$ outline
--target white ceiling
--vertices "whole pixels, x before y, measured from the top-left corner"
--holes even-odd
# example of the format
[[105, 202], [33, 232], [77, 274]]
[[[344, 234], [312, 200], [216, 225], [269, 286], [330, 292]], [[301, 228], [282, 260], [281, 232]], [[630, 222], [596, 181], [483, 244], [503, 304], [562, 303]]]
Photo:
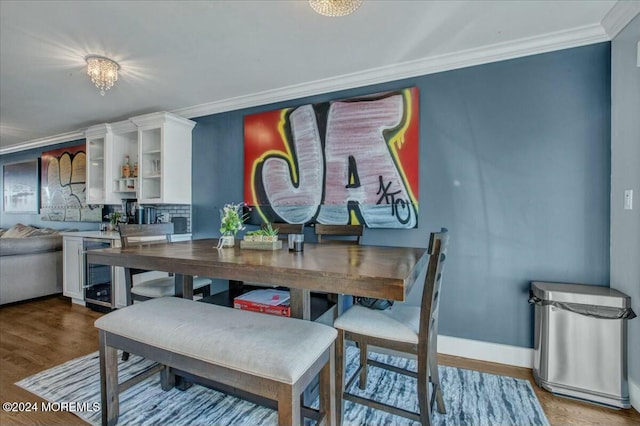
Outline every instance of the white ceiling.
[[[171, 111], [191, 117], [427, 73], [608, 40], [640, 11], [639, 1], [432, 1], [366, 0], [354, 14], [340, 18], [327, 18], [314, 13], [305, 0], [266, 1], [22, 1], [0, 0], [0, 154], [77, 138], [87, 126], [156, 111]], [[109, 56], [122, 65], [117, 85], [103, 97], [87, 78], [84, 57], [90, 54]]]

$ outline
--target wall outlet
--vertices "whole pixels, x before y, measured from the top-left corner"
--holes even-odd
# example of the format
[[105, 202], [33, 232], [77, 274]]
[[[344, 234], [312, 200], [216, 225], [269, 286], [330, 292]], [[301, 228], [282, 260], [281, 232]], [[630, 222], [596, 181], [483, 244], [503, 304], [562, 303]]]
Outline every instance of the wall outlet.
[[627, 210], [632, 210], [633, 206], [633, 189], [629, 189], [624, 191], [624, 209]]

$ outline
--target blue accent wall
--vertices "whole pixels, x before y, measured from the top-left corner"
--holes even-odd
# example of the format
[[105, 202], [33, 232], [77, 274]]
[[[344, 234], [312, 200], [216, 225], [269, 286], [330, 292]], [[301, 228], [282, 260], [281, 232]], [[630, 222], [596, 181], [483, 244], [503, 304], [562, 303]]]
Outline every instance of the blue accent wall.
[[[537, 280], [609, 285], [610, 165], [610, 42], [582, 47], [391, 82], [198, 118], [193, 135], [193, 192], [192, 231], [195, 238], [218, 236], [219, 210], [224, 203], [243, 201], [243, 117], [247, 114], [415, 86], [420, 89], [420, 159], [419, 228], [410, 230], [366, 229], [364, 244], [426, 246], [430, 232], [446, 226], [450, 231], [450, 249], [443, 284], [439, 332], [444, 335], [526, 347], [533, 346], [533, 309], [527, 304], [529, 281]], [[412, 293], [409, 301], [418, 304], [419, 295]]]

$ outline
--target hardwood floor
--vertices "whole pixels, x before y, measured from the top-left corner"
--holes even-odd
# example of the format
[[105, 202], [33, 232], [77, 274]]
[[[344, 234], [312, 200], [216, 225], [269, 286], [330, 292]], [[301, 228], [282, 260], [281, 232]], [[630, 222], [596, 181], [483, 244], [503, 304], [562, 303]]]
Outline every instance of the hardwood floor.
[[[0, 402], [42, 402], [42, 399], [14, 385], [18, 380], [72, 359], [98, 350], [97, 332], [92, 323], [101, 315], [79, 305], [72, 305], [68, 299], [61, 296], [54, 297], [0, 308]], [[530, 380], [551, 425], [605, 425], [609, 426], [640, 425], [640, 414], [634, 410], [615, 410], [555, 396], [537, 387], [533, 381], [532, 370], [444, 355], [440, 355], [439, 360], [441, 364], [505, 375]], [[82, 425], [87, 424], [70, 412], [44, 412], [15, 413], [0, 411], [0, 425]]]

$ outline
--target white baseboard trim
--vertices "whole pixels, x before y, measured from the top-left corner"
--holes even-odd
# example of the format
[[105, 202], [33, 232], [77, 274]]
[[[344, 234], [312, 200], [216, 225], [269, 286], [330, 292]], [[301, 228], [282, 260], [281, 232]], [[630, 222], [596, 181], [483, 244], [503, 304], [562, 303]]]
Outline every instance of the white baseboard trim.
[[635, 410], [640, 412], [640, 383], [637, 383], [630, 379], [628, 381], [629, 391], [630, 403]]
[[440, 335], [438, 337], [438, 353], [497, 363], [506, 364], [520, 367], [533, 368], [533, 349], [508, 345], [486, 342]]

